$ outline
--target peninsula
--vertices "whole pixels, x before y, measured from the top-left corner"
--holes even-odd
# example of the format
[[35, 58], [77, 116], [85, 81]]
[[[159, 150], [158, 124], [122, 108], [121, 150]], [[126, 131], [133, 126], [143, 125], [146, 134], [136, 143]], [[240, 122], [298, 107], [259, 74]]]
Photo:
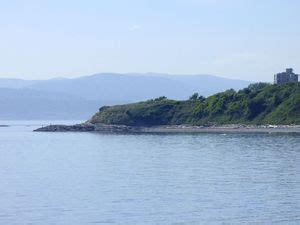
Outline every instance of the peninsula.
[[300, 133], [300, 87], [299, 83], [272, 84], [260, 83], [256, 83], [238, 91], [232, 89], [218, 93], [206, 98], [195, 93], [187, 100], [181, 101], [168, 99], [165, 97], [161, 97], [142, 102], [130, 104], [101, 107], [97, 113], [90, 119], [84, 123], [70, 126], [60, 125], [52, 125], [37, 129], [36, 131], [83, 131], [114, 132], [293, 132]]

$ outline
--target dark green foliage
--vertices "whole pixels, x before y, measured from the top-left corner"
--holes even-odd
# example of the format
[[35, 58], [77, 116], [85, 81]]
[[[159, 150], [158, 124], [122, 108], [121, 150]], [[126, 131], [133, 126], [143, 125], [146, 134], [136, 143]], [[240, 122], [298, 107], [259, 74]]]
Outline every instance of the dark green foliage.
[[[167, 100], [167, 97], [163, 96], [156, 98], [152, 101], [162, 101]], [[151, 101], [151, 100], [150, 99], [150, 101]]]
[[192, 101], [205, 101], [205, 97], [201, 95], [197, 94], [199, 93], [195, 93], [189, 97], [189, 100]]
[[109, 108], [109, 106], [103, 106], [99, 108], [99, 111], [102, 111]]
[[300, 87], [299, 83], [292, 83], [280, 85], [272, 85], [264, 83], [252, 84], [248, 87], [237, 92], [232, 89], [211, 96], [207, 98], [200, 96], [196, 93], [191, 96], [189, 100], [185, 101], [180, 101], [170, 100], [165, 97], [161, 97], [156, 99], [138, 103], [108, 107], [102, 107], [98, 113], [93, 116], [91, 122], [95, 123], [116, 124], [120, 124], [136, 126], [170, 125], [181, 124], [199, 125], [208, 124], [230, 124], [234, 123], [255, 124], [300, 124]]
[[198, 93], [194, 93], [193, 95], [189, 97], [189, 100], [198, 100], [199, 94]]
[[264, 97], [260, 97], [262, 98], [256, 98], [249, 100], [248, 105], [249, 112], [248, 114], [248, 118], [251, 119], [255, 118], [257, 116], [261, 113], [264, 112], [267, 106], [267, 104]]

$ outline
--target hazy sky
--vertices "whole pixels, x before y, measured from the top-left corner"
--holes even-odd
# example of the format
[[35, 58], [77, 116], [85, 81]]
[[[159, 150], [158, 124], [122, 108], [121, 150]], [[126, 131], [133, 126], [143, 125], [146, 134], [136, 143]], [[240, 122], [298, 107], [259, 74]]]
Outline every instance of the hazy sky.
[[71, 77], [102, 72], [156, 72], [182, 74], [213, 74], [233, 78], [256, 80], [271, 81], [274, 73], [283, 70], [287, 67], [293, 67], [300, 74], [300, 0], [294, 0], [113, 0], [64, 0], [53, 0], [49, 1], [33, 0], [10, 0], [0, 2], [0, 77], [15, 77], [29, 79], [42, 79], [60, 76]]

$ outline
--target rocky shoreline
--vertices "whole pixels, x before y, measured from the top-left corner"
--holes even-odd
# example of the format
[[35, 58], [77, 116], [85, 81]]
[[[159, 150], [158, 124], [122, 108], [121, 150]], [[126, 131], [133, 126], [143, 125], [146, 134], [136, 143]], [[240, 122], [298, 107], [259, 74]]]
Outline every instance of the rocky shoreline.
[[93, 125], [85, 124], [78, 124], [74, 125], [54, 125], [44, 126], [33, 131], [38, 132], [89, 132], [94, 131], [94, 127]]
[[240, 124], [220, 125], [201, 126], [179, 125], [166, 125], [147, 127], [140, 126], [138, 127], [134, 126], [116, 125], [99, 124], [85, 123], [80, 124], [72, 125], [51, 125], [39, 128], [33, 131], [38, 132], [91, 132], [114, 133], [296, 133], [300, 134], [300, 125], [244, 125]]

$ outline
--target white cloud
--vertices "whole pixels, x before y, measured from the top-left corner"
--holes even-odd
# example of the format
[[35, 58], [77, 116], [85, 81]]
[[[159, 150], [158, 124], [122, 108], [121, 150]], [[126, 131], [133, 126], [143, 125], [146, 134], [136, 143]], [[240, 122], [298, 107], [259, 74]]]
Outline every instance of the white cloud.
[[136, 25], [132, 25], [129, 30], [132, 31], [136, 31], [141, 29], [143, 28], [139, 25], [135, 24]]

